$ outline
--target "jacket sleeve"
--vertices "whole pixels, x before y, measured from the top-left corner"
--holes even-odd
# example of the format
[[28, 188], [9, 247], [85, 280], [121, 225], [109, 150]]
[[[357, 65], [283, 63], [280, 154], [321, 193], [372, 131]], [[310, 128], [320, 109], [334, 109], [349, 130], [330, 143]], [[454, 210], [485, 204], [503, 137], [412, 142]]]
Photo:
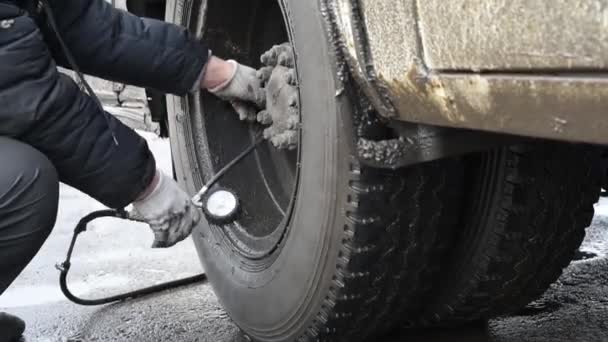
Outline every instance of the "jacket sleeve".
[[[110, 80], [158, 90], [162, 92], [183, 95], [191, 91], [200, 77], [209, 55], [209, 49], [201, 42], [193, 38], [185, 28], [153, 19], [141, 18], [114, 8], [105, 0], [51, 0], [51, 5], [64, 40], [84, 73]], [[45, 36], [56, 60], [62, 66], [69, 68], [54, 36], [46, 27]]]
[[[22, 15], [13, 7], [0, 3], [0, 19], [10, 18], [5, 29], [0, 29], [0, 116], [0, 135], [12, 137], [27, 143], [44, 153], [57, 168], [61, 181], [79, 189], [110, 207], [119, 208], [131, 203], [151, 183], [155, 170], [155, 161], [144, 140], [133, 131], [106, 113], [87, 95], [82, 92], [73, 80], [59, 72], [36, 24], [27, 16]], [[0, 157], [1, 162], [11, 162]]]

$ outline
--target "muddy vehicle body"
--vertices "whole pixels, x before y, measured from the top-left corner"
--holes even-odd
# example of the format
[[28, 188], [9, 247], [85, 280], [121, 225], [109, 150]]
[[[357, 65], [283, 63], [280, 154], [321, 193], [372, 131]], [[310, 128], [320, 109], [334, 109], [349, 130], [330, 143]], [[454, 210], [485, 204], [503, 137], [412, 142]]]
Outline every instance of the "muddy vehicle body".
[[[426, 0], [253, 0], [126, 0], [126, 6], [134, 13], [183, 25], [210, 44], [214, 54], [262, 67], [260, 56], [277, 44], [291, 42], [295, 59], [290, 65], [297, 76], [298, 139], [294, 150], [276, 148], [269, 142], [224, 179], [221, 185], [236, 190], [244, 206], [236, 223], [221, 226], [209, 225], [193, 236], [203, 263], [218, 296], [233, 319], [254, 341], [359, 341], [401, 328], [461, 324], [516, 312], [541, 295], [561, 274], [583, 239], [605, 176], [603, 145], [608, 144], [608, 80], [608, 0], [487, 0]], [[253, 140], [259, 125], [240, 122], [229, 106], [204, 93], [178, 98], [147, 90], [152, 112], [170, 137], [177, 180], [192, 193]]]

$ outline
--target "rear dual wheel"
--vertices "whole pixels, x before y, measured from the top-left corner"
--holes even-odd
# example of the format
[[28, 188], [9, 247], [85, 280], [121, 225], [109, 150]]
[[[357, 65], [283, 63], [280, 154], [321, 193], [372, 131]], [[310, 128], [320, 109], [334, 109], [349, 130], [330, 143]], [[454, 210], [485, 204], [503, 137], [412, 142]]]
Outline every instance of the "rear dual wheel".
[[[503, 149], [466, 158], [444, 160], [393, 171], [374, 169], [361, 165], [354, 156], [355, 133], [374, 139], [390, 138], [390, 133], [369, 113], [351, 101], [353, 88], [336, 97], [336, 90], [344, 86], [337, 76], [335, 48], [328, 39], [318, 2], [294, 0], [216, 1], [168, 1], [167, 20], [188, 27], [194, 34], [205, 37], [215, 54], [259, 67], [259, 56], [272, 46], [289, 40], [295, 49], [300, 102], [301, 129], [297, 151], [280, 151], [267, 144], [220, 183], [239, 194], [244, 209], [236, 223], [222, 226], [207, 225], [194, 235], [195, 243], [215, 291], [233, 320], [254, 340], [265, 341], [363, 340], [397, 327], [484, 318], [517, 309], [542, 292], [556, 278], [579, 242], [594, 198], [592, 155], [585, 148], [546, 143], [549, 156], [543, 147]], [[193, 194], [214, 172], [251, 143], [258, 127], [241, 123], [229, 106], [204, 93], [182, 98], [168, 97], [168, 107], [172, 149], [178, 180]], [[561, 184], [562, 200], [553, 205], [551, 184]], [[561, 152], [568, 151], [568, 159], [561, 161]], [[576, 178], [586, 184], [580, 190]], [[551, 215], [558, 211], [575, 215]], [[540, 278], [533, 277], [533, 272], [543, 272]]]
[[517, 312], [530, 302], [542, 295], [551, 284], [555, 282], [573, 258], [585, 235], [585, 228], [590, 225], [594, 213], [593, 206], [598, 200], [600, 188], [599, 150], [588, 146], [538, 141], [466, 157], [467, 192], [466, 207], [462, 217], [463, 232], [454, 242], [445, 270], [435, 281], [440, 285], [422, 313], [423, 324], [457, 324], [473, 320], [486, 319]]

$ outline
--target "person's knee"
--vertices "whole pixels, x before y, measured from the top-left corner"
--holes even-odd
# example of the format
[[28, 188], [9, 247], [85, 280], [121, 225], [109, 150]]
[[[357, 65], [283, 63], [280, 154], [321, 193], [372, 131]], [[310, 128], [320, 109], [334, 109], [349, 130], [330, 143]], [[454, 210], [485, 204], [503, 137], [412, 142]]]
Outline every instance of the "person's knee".
[[17, 141], [0, 136], [0, 155], [2, 159], [0, 166], [0, 294], [6, 289], [36, 254], [49, 235], [55, 223], [57, 213], [59, 184], [57, 172], [49, 160], [41, 153], [32, 147]]
[[20, 236], [35, 235], [37, 240], [44, 240], [53, 228], [56, 219], [59, 193], [59, 182], [57, 172], [53, 165], [42, 153], [30, 146], [11, 139], [0, 137], [0, 154], [6, 162], [0, 164], [0, 232], [13, 231], [19, 230]]

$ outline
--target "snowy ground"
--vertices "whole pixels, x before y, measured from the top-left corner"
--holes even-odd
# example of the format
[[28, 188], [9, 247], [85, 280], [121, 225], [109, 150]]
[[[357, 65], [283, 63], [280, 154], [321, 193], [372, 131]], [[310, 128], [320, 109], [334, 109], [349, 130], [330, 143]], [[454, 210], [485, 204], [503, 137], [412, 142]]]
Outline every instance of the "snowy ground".
[[[99, 295], [117, 290], [122, 290], [189, 275], [201, 271], [198, 259], [192, 241], [188, 240], [169, 250], [153, 250], [149, 248], [152, 242], [152, 236], [147, 226], [129, 222], [111, 219], [107, 219], [92, 223], [88, 232], [80, 236], [74, 258], [73, 275], [73, 287], [76, 292], [88, 295]], [[80, 218], [92, 211], [104, 208], [99, 203], [78, 191], [62, 184], [60, 195], [60, 206], [56, 228], [49, 239], [35, 259], [11, 287], [0, 298], [0, 307], [20, 307], [65, 300], [57, 285], [57, 272], [53, 266], [63, 259], [72, 235], [73, 228]], [[170, 174], [172, 170], [168, 140], [160, 139], [150, 133], [140, 132], [147, 139], [161, 169]]]

